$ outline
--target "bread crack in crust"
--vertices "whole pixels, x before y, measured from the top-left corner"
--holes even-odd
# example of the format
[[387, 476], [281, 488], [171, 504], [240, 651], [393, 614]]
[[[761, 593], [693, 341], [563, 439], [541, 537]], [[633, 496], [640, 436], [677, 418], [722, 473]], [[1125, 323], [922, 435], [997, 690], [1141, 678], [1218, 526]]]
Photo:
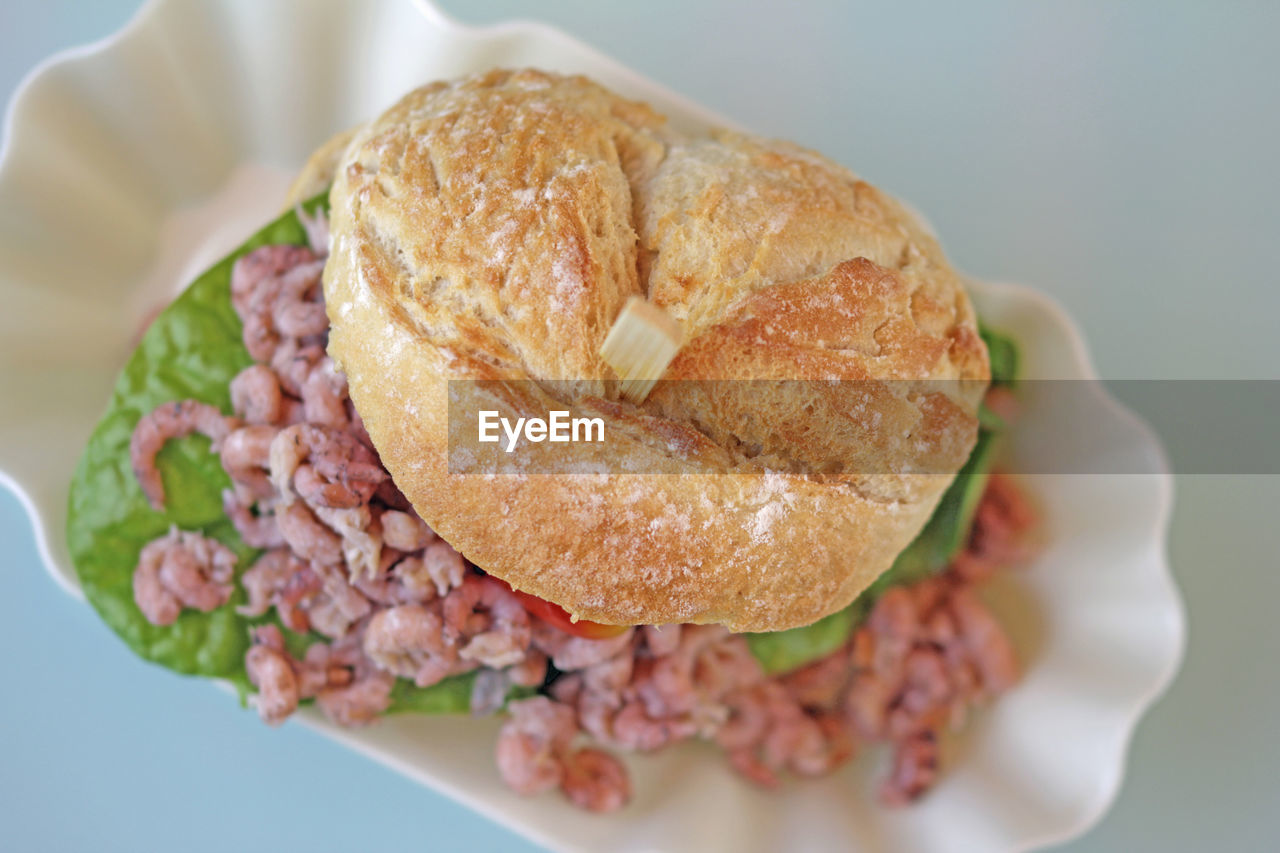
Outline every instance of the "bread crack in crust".
[[[393, 479], [428, 523], [476, 565], [583, 618], [613, 624], [718, 622], [738, 631], [776, 630], [808, 623], [846, 605], [879, 575], [916, 534], [972, 448], [989, 367], [969, 298], [935, 242], [899, 204], [829, 160], [795, 145], [719, 130], [695, 136], [675, 130], [655, 111], [580, 78], [527, 70], [499, 71], [419, 88], [355, 134], [333, 166], [331, 256], [323, 278], [331, 323], [330, 352], [347, 373], [353, 399]], [[583, 470], [665, 473], [451, 474], [447, 460], [449, 379], [506, 380], [495, 407], [542, 418], [552, 406], [605, 418], [609, 445], [574, 445]], [[641, 405], [624, 402], [599, 348], [627, 297], [642, 294], [681, 322], [685, 340], [665, 379]], [[530, 458], [562, 447], [529, 445]]]

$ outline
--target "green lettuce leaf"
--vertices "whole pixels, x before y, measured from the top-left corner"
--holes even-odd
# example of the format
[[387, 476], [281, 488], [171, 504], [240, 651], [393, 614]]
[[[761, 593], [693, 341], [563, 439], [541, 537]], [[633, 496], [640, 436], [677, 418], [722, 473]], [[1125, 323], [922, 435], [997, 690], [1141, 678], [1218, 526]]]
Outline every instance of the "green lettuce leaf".
[[[241, 340], [241, 323], [230, 304], [230, 268], [239, 257], [264, 244], [306, 244], [305, 230], [292, 210], [272, 222], [199, 277], [152, 322], [119, 377], [105, 414], [91, 435], [70, 486], [66, 535], [70, 553], [87, 599], [113, 631], [139, 656], [180, 673], [226, 679], [244, 693], [250, 689], [243, 662], [251, 626], [274, 620], [274, 615], [251, 620], [234, 612], [245, 596], [238, 585], [229, 604], [208, 614], [185, 609], [174, 624], [162, 627], [148, 623], [133, 601], [132, 576], [142, 547], [172, 526], [199, 531], [230, 546], [239, 559], [237, 573], [242, 572], [259, 553], [245, 545], [221, 509], [221, 492], [231, 484], [205, 437], [195, 436], [169, 442], [157, 457], [168, 499], [164, 514], [152, 510], [130, 468], [129, 443], [135, 425], [143, 415], [166, 401], [192, 398], [230, 411], [229, 381], [252, 361]], [[397, 682], [392, 709], [432, 713], [465, 712], [469, 706], [471, 679], [461, 675], [429, 688], [418, 688], [406, 681]], [[318, 637], [283, 631], [290, 648], [297, 653]], [[325, 195], [306, 202], [308, 212], [325, 206]]]
[[[1005, 425], [1002, 419], [983, 405], [980, 409], [978, 438], [970, 457], [941, 498], [932, 516], [918, 535], [896, 559], [893, 565], [864, 591], [850, 606], [809, 625], [783, 631], [746, 634], [750, 650], [768, 674], [790, 671], [822, 657], [838, 649], [867, 614], [876, 599], [889, 587], [921, 580], [943, 569], [963, 548], [994, 462], [998, 435]], [[980, 332], [989, 350], [993, 385], [1011, 386], [1016, 382], [1018, 367], [1018, 348], [1012, 338], [981, 325]]]

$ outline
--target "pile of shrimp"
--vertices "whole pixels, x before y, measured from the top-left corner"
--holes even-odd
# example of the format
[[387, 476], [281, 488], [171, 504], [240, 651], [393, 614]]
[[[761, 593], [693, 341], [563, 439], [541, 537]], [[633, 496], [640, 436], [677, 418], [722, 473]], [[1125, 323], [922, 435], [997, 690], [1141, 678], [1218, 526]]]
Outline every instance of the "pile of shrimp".
[[[509, 588], [470, 565], [419, 518], [386, 473], [347, 394], [345, 378], [325, 353], [328, 328], [320, 288], [328, 226], [320, 217], [305, 220], [311, 246], [264, 246], [244, 256], [233, 267], [231, 295], [253, 363], [231, 381], [232, 416], [192, 399], [164, 404], [139, 420], [130, 447], [134, 471], [151, 506], [163, 510], [166, 494], [155, 456], [166, 441], [197, 432], [208, 437], [233, 485], [223, 493], [223, 507], [245, 543], [262, 553], [236, 578], [234, 552], [199, 533], [174, 529], [143, 548], [134, 577], [135, 602], [148, 620], [170, 625], [184, 608], [207, 611], [228, 605], [237, 582], [246, 593], [238, 611], [253, 618], [273, 612], [287, 631], [322, 635], [300, 658], [289, 652], [282, 629], [269, 622], [253, 629], [245, 663], [260, 717], [277, 725], [308, 699], [338, 725], [366, 725], [388, 709], [397, 678], [425, 688], [451, 676], [475, 671], [470, 707], [476, 715], [507, 711], [496, 747], [497, 768], [507, 785], [528, 796], [557, 787], [580, 808], [603, 812], [621, 808], [632, 796], [627, 769], [609, 750], [646, 753], [694, 737], [715, 742], [726, 751], [730, 765], [753, 783], [776, 788], [784, 771], [807, 776], [829, 773], [869, 744], [888, 744], [893, 764], [879, 791], [883, 802], [900, 805], [921, 796], [937, 779], [941, 733], [961, 723], [969, 709], [1014, 684], [1019, 671], [1009, 639], [973, 589], [998, 569], [1021, 558], [1032, 515], [1011, 480], [992, 477], [966, 550], [938, 577], [888, 590], [842, 648], [795, 672], [766, 677], [742, 637], [717, 626], [642, 626], [602, 640], [573, 636], [527, 612]], [[532, 698], [506, 701], [513, 686], [539, 689]]]

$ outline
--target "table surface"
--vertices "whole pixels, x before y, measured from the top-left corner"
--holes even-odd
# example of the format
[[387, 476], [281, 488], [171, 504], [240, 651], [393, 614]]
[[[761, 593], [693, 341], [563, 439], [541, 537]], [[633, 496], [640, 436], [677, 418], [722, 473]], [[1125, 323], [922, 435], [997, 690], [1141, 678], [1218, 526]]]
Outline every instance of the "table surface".
[[[1151, 2], [894, 4], [790, 3], [784, 19], [756, 4], [670, 0], [624, 3], [445, 0], [446, 9], [470, 23], [538, 15], [650, 76], [763, 133], [792, 138], [827, 153], [928, 212], [958, 267], [985, 278], [1030, 283], [1063, 302], [1088, 333], [1101, 373], [1108, 378], [1277, 378], [1280, 281], [1266, 255], [1280, 235], [1280, 53], [1274, 49], [1280, 5]], [[64, 595], [42, 571], [24, 515], [13, 496], [0, 490], [0, 528], [7, 593], [0, 598], [0, 648], [7, 649], [0, 727], [0, 847], [15, 850], [525, 850], [530, 845], [463, 808], [295, 725], [270, 730], [207, 685], [140, 664], [82, 604]], [[1064, 850], [1271, 850], [1280, 831], [1280, 742], [1273, 725], [1280, 709], [1274, 657], [1280, 650], [1280, 624], [1270, 607], [1280, 596], [1279, 477], [1181, 476], [1170, 553], [1189, 610], [1190, 644], [1182, 675], [1137, 731], [1128, 778], [1116, 805], [1096, 829]], [[11, 93], [24, 71], [49, 52], [108, 35], [136, 11], [138, 0], [0, 3], [0, 94]]]

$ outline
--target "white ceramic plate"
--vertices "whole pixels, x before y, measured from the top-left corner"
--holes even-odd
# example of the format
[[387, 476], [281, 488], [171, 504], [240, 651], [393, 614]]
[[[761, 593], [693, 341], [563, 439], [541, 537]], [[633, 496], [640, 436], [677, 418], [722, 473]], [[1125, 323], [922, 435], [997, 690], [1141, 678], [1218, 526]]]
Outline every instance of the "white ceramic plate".
[[[41, 554], [52, 576], [72, 594], [80, 592], [62, 540], [67, 483], [143, 315], [275, 213], [289, 174], [330, 134], [372, 116], [418, 83], [496, 66], [529, 65], [585, 73], [626, 94], [649, 101], [683, 125], [725, 122], [545, 25], [516, 23], [476, 30], [456, 25], [430, 6], [403, 0], [155, 0], [114, 38], [52, 58], [28, 76], [10, 107], [0, 178], [0, 478], [15, 490], [30, 513]], [[1147, 474], [1027, 477], [1048, 518], [1049, 544], [1033, 566], [993, 588], [991, 599], [1012, 629], [1028, 669], [1025, 679], [951, 745], [946, 776], [935, 792], [914, 808], [890, 812], [875, 806], [870, 777], [878, 768], [870, 755], [828, 780], [790, 783], [781, 794], [765, 794], [734, 778], [712, 748], [694, 745], [631, 762], [637, 798], [624, 813], [604, 818], [579, 813], [554, 796], [525, 800], [502, 787], [491, 759], [497, 722], [459, 718], [394, 718], [367, 730], [341, 731], [310, 715], [305, 720], [331, 736], [553, 848], [636, 850], [1022, 850], [1072, 837], [1095, 823], [1117, 793], [1132, 728], [1175, 673], [1183, 648], [1183, 611], [1163, 553], [1173, 489], [1158, 442], [1130, 415], [1100, 393], [1086, 401], [1093, 430], [1125, 454], [1116, 469]], [[1082, 339], [1059, 308], [1029, 289], [973, 283], [974, 294], [986, 319], [1020, 338], [1031, 377], [1093, 377]], [[1060, 427], [1050, 395], [1032, 396], [1017, 434], [1044, 437]]]

